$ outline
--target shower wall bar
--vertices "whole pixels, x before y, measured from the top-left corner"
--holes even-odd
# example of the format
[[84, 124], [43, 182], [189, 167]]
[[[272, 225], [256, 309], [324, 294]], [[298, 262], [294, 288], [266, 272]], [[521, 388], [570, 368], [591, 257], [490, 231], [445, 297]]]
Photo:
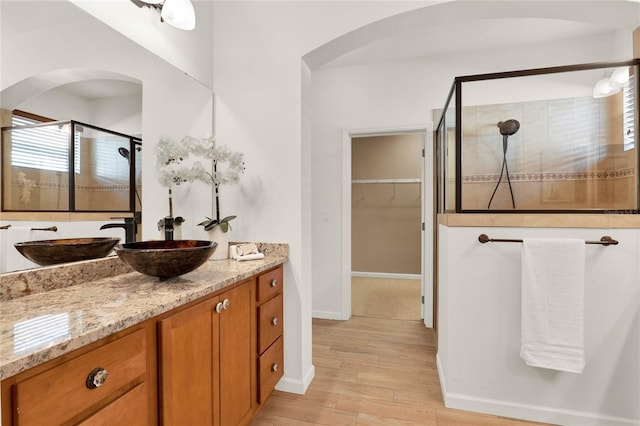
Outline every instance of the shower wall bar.
[[[597, 244], [605, 246], [614, 245], [618, 245], [619, 243], [618, 241], [609, 236], [604, 236], [598, 241], [585, 241], [585, 244]], [[521, 239], [494, 239], [490, 238], [485, 234], [481, 234], [478, 238], [480, 243], [495, 242], [516, 242], [521, 243], [524, 241]]]

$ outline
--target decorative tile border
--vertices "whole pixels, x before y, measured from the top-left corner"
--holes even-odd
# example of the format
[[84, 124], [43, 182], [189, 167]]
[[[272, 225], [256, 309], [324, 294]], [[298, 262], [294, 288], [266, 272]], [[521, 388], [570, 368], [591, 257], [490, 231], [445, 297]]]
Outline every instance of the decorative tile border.
[[[16, 180], [12, 180], [12, 187], [24, 189], [25, 188], [39, 188], [59, 190], [67, 190], [69, 186], [68, 183], [59, 183], [44, 181], [37, 181], [32, 184], [26, 185]], [[129, 191], [129, 184], [124, 184], [122, 185], [75, 185], [76, 190], [99, 191]]]
[[[520, 173], [510, 174], [511, 182], [534, 182], [557, 181], [594, 180], [598, 180], [621, 179], [635, 176], [635, 168], [627, 168], [613, 171], [604, 170], [602, 171], [580, 172], [558, 172], [536, 173]], [[499, 178], [500, 174], [482, 174], [478, 175], [468, 175], [462, 177], [463, 183], [486, 183], [497, 182]]]

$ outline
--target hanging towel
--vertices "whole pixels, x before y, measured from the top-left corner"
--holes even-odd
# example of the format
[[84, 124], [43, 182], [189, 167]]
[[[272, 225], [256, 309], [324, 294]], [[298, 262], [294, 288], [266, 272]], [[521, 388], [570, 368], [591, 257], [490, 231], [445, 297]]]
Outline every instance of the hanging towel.
[[554, 239], [532, 238], [523, 240], [522, 257], [522, 300], [521, 355], [527, 365], [537, 367], [577, 373], [582, 373], [585, 364], [584, 353], [584, 281], [585, 259], [585, 241], [577, 239]]

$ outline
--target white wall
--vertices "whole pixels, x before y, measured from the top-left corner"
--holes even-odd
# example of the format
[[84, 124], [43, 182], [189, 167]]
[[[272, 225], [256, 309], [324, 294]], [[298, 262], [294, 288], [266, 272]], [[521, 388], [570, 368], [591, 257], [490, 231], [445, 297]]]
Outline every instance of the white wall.
[[[636, 229], [609, 229], [455, 228], [440, 226], [441, 237], [440, 256], [440, 317], [438, 365], [446, 405], [450, 407], [564, 425], [640, 425], [640, 270], [638, 264], [640, 249], [640, 231]], [[593, 245], [586, 246], [585, 297], [585, 368], [582, 374], [566, 373], [527, 366], [520, 357], [521, 245], [505, 243], [480, 244], [477, 237], [483, 232], [494, 238], [562, 237], [599, 240], [602, 235], [610, 235], [621, 244], [608, 247]]]
[[285, 266], [285, 376], [278, 388], [295, 392], [303, 392], [314, 374], [311, 359], [311, 262], [309, 219], [310, 190], [308, 165], [310, 161], [309, 152], [302, 149], [302, 136], [309, 133], [302, 111], [307, 101], [302, 101], [303, 76], [309, 74], [300, 60], [307, 52], [348, 31], [391, 14], [418, 7], [421, 3], [403, 2], [215, 2], [214, 9], [214, 91], [216, 95], [216, 137], [219, 142], [230, 145], [246, 154], [246, 172], [239, 186], [226, 188], [223, 196], [224, 208], [229, 214], [239, 214], [233, 229], [240, 237], [254, 240], [287, 242], [290, 246], [290, 260]]
[[213, 49], [213, 1], [205, 0], [192, 0], [196, 16], [196, 28], [191, 31], [185, 31], [174, 28], [160, 21], [160, 11], [146, 7], [138, 8], [135, 4], [127, 0], [122, 1], [106, 0], [68, 0], [84, 11], [92, 15], [186, 74], [210, 88], [212, 87]]
[[19, 109], [57, 120], [67, 120], [71, 119], [129, 135], [142, 134], [142, 95], [124, 96], [95, 99], [91, 100], [73, 95], [64, 90], [52, 89], [19, 105]]

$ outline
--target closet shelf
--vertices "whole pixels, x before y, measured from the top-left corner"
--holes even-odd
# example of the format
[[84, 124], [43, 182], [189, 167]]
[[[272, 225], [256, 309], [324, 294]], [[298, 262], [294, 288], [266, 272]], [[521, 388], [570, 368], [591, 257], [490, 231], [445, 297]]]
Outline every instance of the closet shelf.
[[416, 183], [421, 183], [423, 179], [417, 178], [409, 178], [407, 179], [356, 179], [352, 180], [352, 184], [377, 184], [382, 183], [387, 184], [391, 183], [393, 184]]

